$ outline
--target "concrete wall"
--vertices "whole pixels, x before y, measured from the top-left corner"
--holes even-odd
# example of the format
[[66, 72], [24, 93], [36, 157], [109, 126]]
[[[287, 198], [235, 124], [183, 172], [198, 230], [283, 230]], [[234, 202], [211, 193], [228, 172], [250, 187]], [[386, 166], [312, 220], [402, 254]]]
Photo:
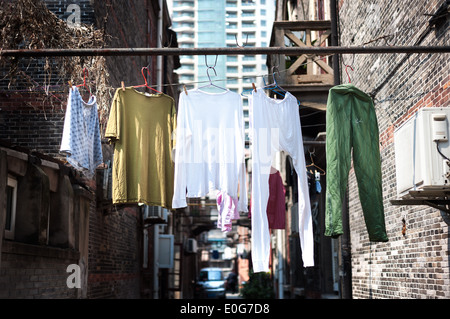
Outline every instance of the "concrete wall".
[[[358, 195], [357, 184], [353, 169], [350, 173], [349, 194], [349, 210], [352, 265], [352, 298], [450, 298], [449, 246], [449, 219], [438, 210], [423, 206], [392, 206], [389, 200], [396, 199], [396, 173], [393, 131], [410, 116], [421, 107], [449, 107], [450, 62], [448, 54], [411, 54], [407, 60], [404, 54], [367, 54], [365, 55], [343, 55], [344, 61], [352, 66], [355, 72], [349, 71], [352, 83], [364, 91], [373, 94], [380, 133], [380, 147], [382, 166], [383, 199], [389, 243], [369, 243]], [[349, 0], [340, 0], [339, 7], [340, 46], [417, 45], [448, 45], [448, 17], [444, 22], [444, 26], [436, 29], [428, 29], [429, 14], [434, 14], [445, 1], [399, 0], [394, 3], [378, 0], [367, 1]], [[341, 80], [343, 84], [349, 82], [342, 66]], [[403, 219], [405, 219], [406, 233], [402, 235]]]
[[[10, 148], [1, 146], [1, 163], [2, 169], [0, 173], [1, 185], [5, 184], [8, 176], [17, 181], [17, 202], [13, 237], [3, 238], [6, 210], [2, 208], [0, 216], [2, 221], [2, 237], [0, 271], [0, 298], [79, 298], [86, 295], [87, 289], [87, 282], [82, 280], [88, 264], [88, 252], [83, 248], [88, 241], [88, 237], [85, 231], [89, 229], [88, 220], [85, 216], [89, 216], [89, 208], [83, 204], [92, 200], [93, 196], [69, 179], [70, 171], [61, 166], [55, 161], [50, 161]], [[67, 270], [70, 265], [77, 267], [78, 288], [72, 288], [67, 283], [72, 272]], [[5, 207], [5, 196], [0, 196], [0, 207]]]

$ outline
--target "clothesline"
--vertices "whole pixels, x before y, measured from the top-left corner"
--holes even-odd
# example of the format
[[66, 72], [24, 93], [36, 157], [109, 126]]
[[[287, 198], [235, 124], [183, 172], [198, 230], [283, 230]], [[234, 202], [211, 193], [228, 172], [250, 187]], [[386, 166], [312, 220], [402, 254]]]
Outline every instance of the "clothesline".
[[[33, 81], [36, 85], [37, 91], [30, 88], [26, 89], [10, 90], [0, 90], [0, 93], [20, 93], [24, 92], [31, 93], [41, 93], [43, 92], [47, 94], [56, 93], [67, 93], [60, 89], [66, 87], [66, 84], [44, 85], [40, 85], [32, 79], [29, 80]], [[265, 77], [274, 76], [277, 74], [283, 73], [288, 71], [288, 69], [279, 70], [278, 71], [266, 74], [256, 75], [252, 75], [237, 77], [233, 77], [233, 79], [246, 79], [261, 78]], [[197, 84], [201, 84], [210, 83], [209, 79], [204, 81], [196, 81], [181, 83], [173, 83], [169, 84], [167, 83], [160, 85], [163, 87], [168, 87], [185, 86], [183, 85], [191, 86]], [[323, 55], [318, 58], [311, 61], [302, 63], [299, 67], [314, 63], [318, 60], [320, 60], [328, 57], [332, 55]], [[212, 80], [211, 82], [223, 82], [229, 80], [226, 78]], [[116, 87], [106, 87], [113, 91], [117, 89]], [[50, 91], [50, 88], [59, 89], [61, 90]], [[155, 85], [148, 85], [153, 88], [158, 87]], [[31, 78], [30, 77], [22, 72], [27, 78]]]
[[315, 55], [326, 54], [386, 54], [409, 53], [450, 53], [450, 46], [340, 46], [331, 46], [327, 47], [264, 47], [212, 48], [115, 48], [93, 49], [32, 49], [0, 50], [0, 56], [7, 57], [34, 57], [57, 56], [144, 56], [167, 55], [239, 55], [256, 54], [279, 55], [289, 55], [293, 56], [307, 54]]

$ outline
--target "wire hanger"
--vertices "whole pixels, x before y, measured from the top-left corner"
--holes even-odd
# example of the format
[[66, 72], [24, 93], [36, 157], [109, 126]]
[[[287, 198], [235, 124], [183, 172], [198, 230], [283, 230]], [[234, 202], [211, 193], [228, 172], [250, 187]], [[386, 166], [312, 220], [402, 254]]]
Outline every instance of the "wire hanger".
[[354, 61], [354, 56], [353, 54], [352, 63], [350, 64], [346, 64], [342, 58], [342, 62], [345, 66], [345, 71], [347, 75], [348, 79], [348, 82], [351, 83], [351, 79], [349, 74], [348, 72], [348, 68], [350, 68], [353, 72], [354, 70], [352, 66]]
[[276, 80], [276, 73], [278, 72], [273, 71], [277, 68], [276, 66], [272, 66], [272, 70], [271, 75], [272, 73], [273, 83], [271, 84], [265, 85], [262, 89], [270, 90], [279, 95], [285, 97], [286, 92], [283, 88], [279, 86]]
[[[307, 165], [306, 164], [306, 168], [311, 167], [313, 167], [320, 171], [320, 175], [324, 175], [326, 174], [325, 170], [324, 170], [315, 164], [313, 159], [313, 155], [315, 152], [316, 151], [310, 152], [312, 151], [309, 151], [310, 154], [311, 164]], [[315, 173], [311, 170], [306, 170], [310, 173], [313, 174]]]
[[141, 73], [144, 79], [145, 83], [141, 85], [133, 86], [135, 88], [141, 87], [145, 87], [158, 93], [163, 94], [163, 93], [153, 88], [148, 85], [147, 78], [144, 73], [144, 70], [147, 70], [147, 73], [150, 74], [148, 67], [144, 67], [141, 69]]
[[348, 79], [348, 82], [351, 83], [351, 79], [348, 72], [348, 68], [349, 68], [353, 71], [354, 71], [352, 67], [353, 66], [347, 65], [345, 65], [345, 71], [347, 75]]
[[[283, 97], [285, 97], [287, 92], [285, 89], [280, 86], [279, 85], [276, 79], [276, 74], [280, 73], [278, 72], [280, 71], [274, 72], [276, 71], [274, 70], [279, 68], [276, 66], [272, 66], [272, 73], [273, 83], [271, 84], [265, 85], [262, 89], [270, 90], [275, 93]], [[299, 107], [301, 104], [299, 100], [297, 98], [297, 103]]]
[[213, 66], [209, 66], [207, 61], [207, 57], [205, 54], [205, 64], [207, 68], [206, 71], [209, 80], [209, 84], [199, 87], [197, 88], [199, 89], [213, 86], [214, 87], [227, 91], [228, 91], [228, 89], [223, 87], [218, 86], [212, 83], [212, 82], [211, 78], [209, 74], [209, 70], [212, 69], [214, 72], [215, 76], [217, 76], [217, 73], [215, 69], [217, 62], [218, 55], [216, 55], [215, 62]]
[[248, 42], [248, 32], [246, 35], [246, 39], [245, 43], [242, 44], [242, 46], [238, 44], [237, 36], [235, 33], [234, 37], [235, 35], [236, 46], [240, 48], [243, 48], [247, 46]]
[[[76, 87], [85, 87], [87, 90], [89, 94], [89, 96], [92, 96], [91, 90], [90, 89], [86, 82], [86, 80], [89, 75], [88, 69], [86, 68], [84, 68], [83, 71], [83, 84], [76, 85]], [[70, 87], [71, 85], [71, 90], [72, 88], [72, 84], [70, 80], [69, 83]]]
[[[277, 68], [276, 66], [272, 66], [272, 72], [271, 72], [273, 79], [274, 82], [270, 84], [266, 84], [263, 76], [264, 86], [260, 88], [263, 89], [270, 90], [279, 95], [283, 97], [284, 97], [287, 92], [287, 91], [277, 84], [276, 77], [275, 75], [279, 72], [274, 72], [275, 68]], [[247, 89], [243, 91], [242, 91], [241, 95], [245, 97], [247, 96], [244, 94], [253, 91], [258, 92], [254, 83], [252, 83], [252, 89]], [[297, 98], [297, 102], [300, 107], [301, 103], [300, 102]]]

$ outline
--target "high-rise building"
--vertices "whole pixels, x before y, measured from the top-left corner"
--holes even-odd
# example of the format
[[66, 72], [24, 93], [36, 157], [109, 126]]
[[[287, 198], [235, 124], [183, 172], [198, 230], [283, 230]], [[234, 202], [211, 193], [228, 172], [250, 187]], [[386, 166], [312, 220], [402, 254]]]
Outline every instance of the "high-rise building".
[[[171, 0], [173, 29], [177, 33], [179, 48], [234, 47], [242, 46], [251, 47], [265, 47], [269, 45], [275, 9], [275, 0]], [[256, 85], [264, 85], [263, 76], [267, 76], [266, 55], [232, 55], [206, 56], [181, 56], [181, 67], [176, 71], [179, 75], [179, 81], [189, 88], [202, 86], [209, 83], [208, 74], [215, 85], [227, 88], [237, 93], [241, 93], [252, 89], [252, 82]], [[248, 135], [248, 99], [243, 96], [244, 114], [247, 137]], [[215, 65], [214, 71], [206, 67]]]

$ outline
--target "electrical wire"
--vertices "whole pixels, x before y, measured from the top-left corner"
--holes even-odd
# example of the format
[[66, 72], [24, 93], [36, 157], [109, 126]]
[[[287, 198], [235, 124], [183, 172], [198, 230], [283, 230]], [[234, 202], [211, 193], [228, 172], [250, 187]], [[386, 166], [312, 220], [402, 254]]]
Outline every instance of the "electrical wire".
[[436, 148], [439, 154], [445, 159], [450, 162], [450, 159], [442, 153], [439, 147], [439, 141], [435, 140], [436, 146]]

